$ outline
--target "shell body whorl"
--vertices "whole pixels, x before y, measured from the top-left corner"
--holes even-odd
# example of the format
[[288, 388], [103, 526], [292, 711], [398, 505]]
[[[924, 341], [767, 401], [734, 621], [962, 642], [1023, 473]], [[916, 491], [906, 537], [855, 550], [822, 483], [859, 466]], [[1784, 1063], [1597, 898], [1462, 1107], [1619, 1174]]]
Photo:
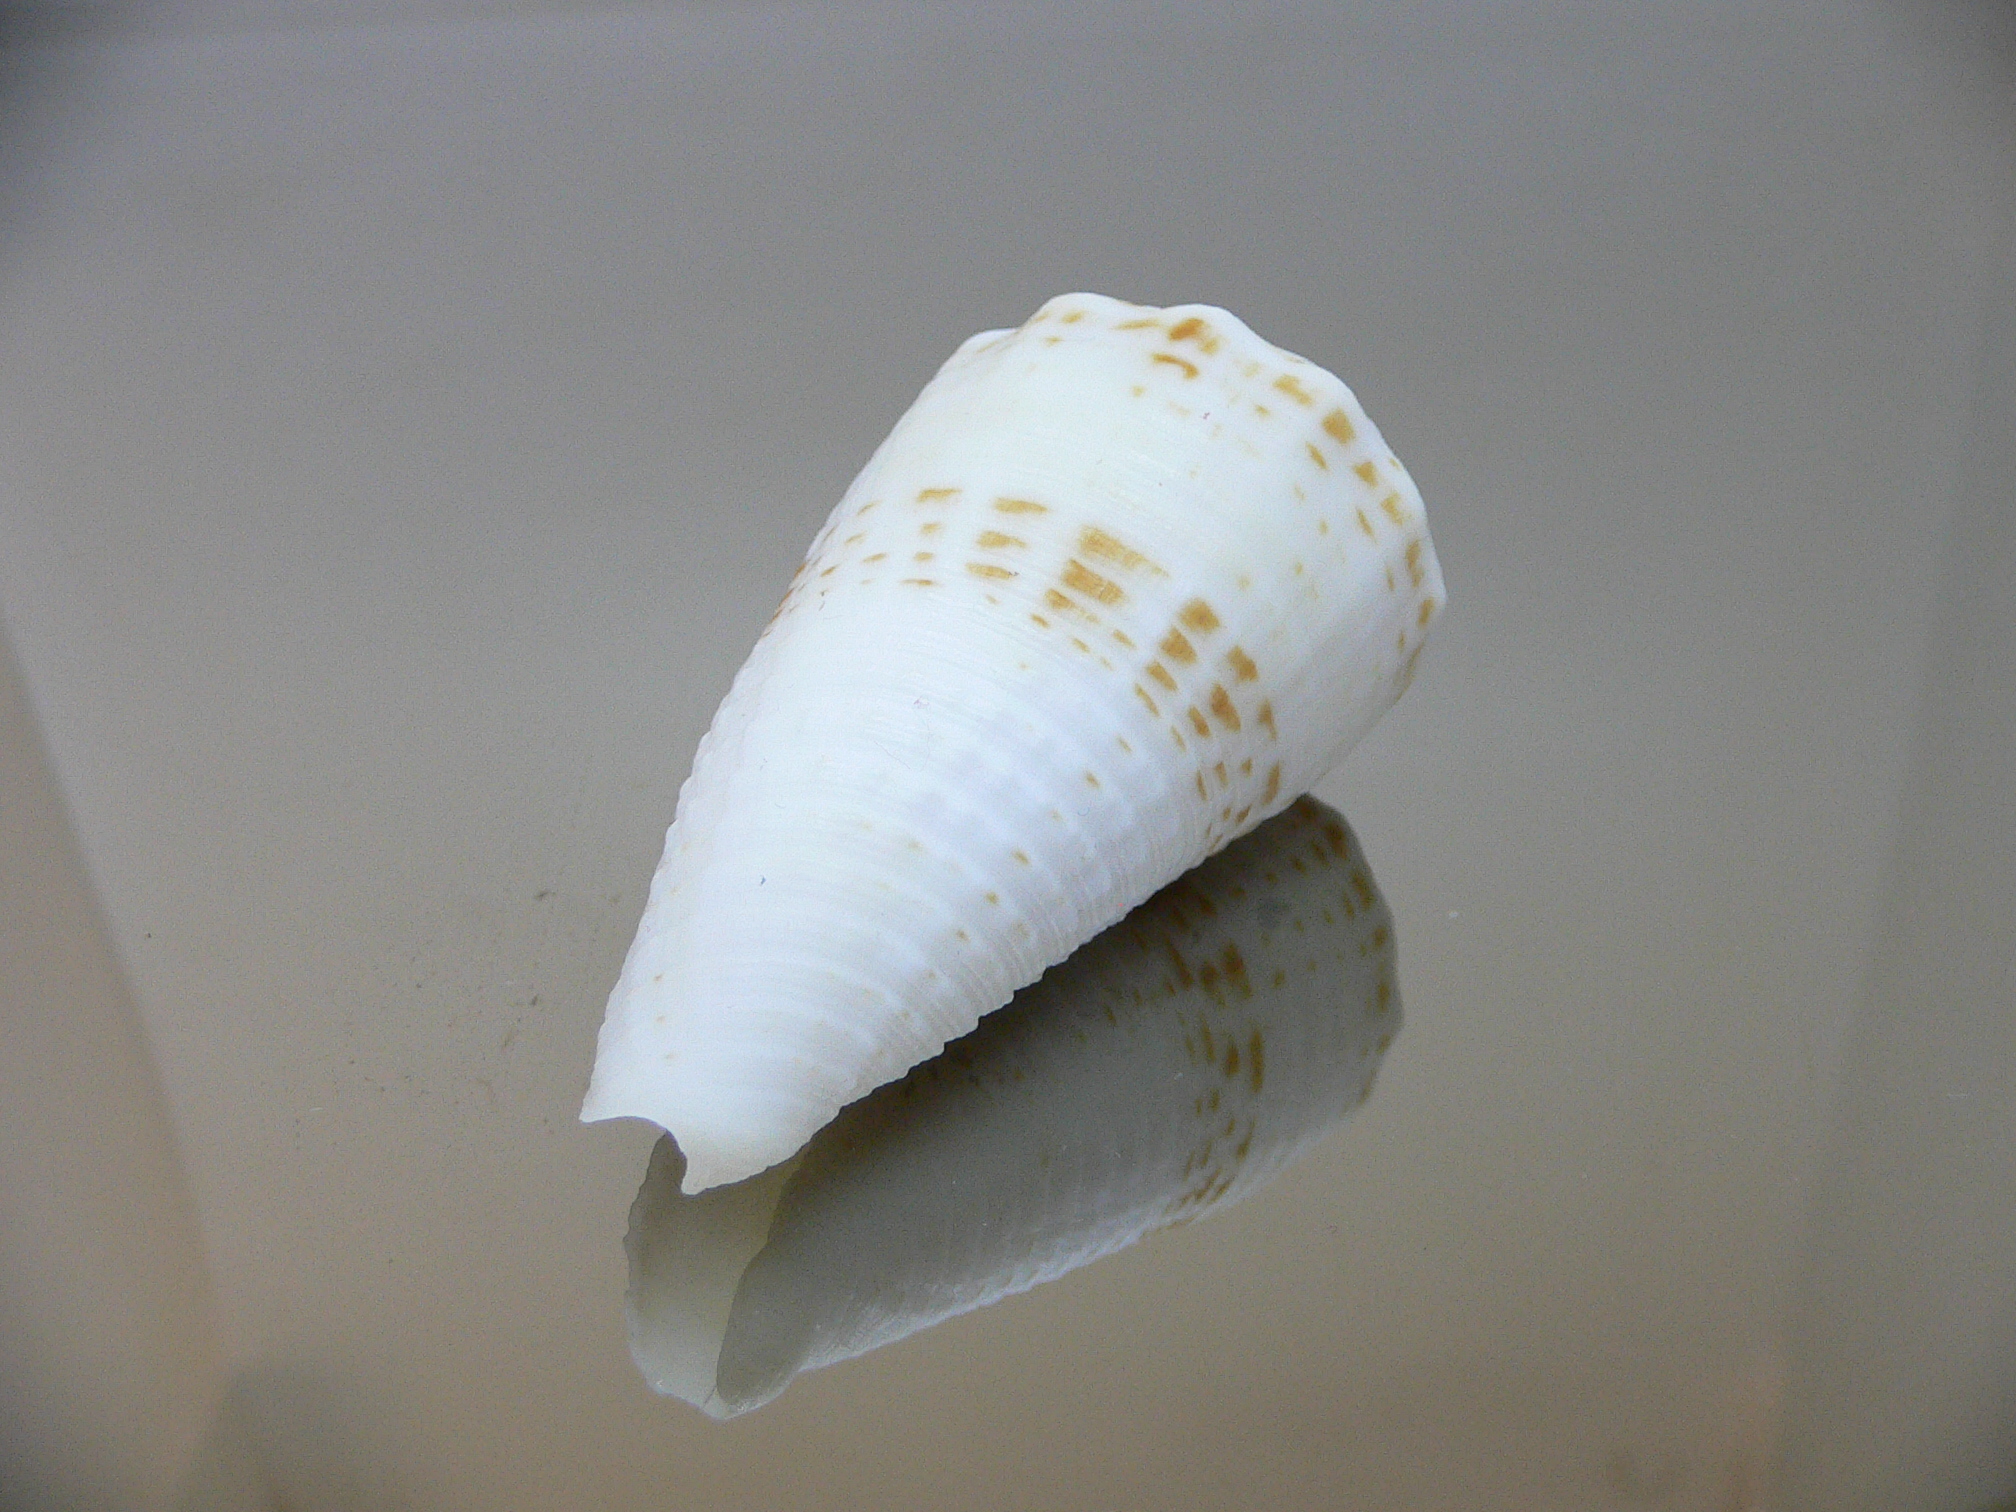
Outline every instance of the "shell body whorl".
[[1208, 306], [1153, 310], [1087, 294], [1054, 299], [1018, 331], [982, 333], [959, 348], [884, 442], [828, 520], [702, 742], [605, 1023], [583, 1118], [650, 1118], [680, 1143], [689, 1192], [739, 1179], [788, 1157], [844, 1105], [929, 1056], [1158, 888], [1307, 791], [1400, 694], [1443, 594], [1415, 487], [1343, 383]]

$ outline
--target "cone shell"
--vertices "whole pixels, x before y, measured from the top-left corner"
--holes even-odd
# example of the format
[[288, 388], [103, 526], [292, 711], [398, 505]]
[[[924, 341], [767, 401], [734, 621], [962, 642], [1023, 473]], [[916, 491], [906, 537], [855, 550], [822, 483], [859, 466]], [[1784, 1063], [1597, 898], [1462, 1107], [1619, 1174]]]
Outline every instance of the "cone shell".
[[627, 1315], [633, 1356], [652, 1386], [724, 1418], [770, 1401], [798, 1373], [841, 1361], [1061, 1275], [1163, 1228], [1219, 1210], [1262, 1187], [1362, 1101], [1401, 1021], [1392, 922], [1354, 839], [1337, 813], [1305, 798], [1133, 911], [936, 1058], [845, 1110], [795, 1158], [748, 1181], [687, 1197], [679, 1192], [680, 1156], [668, 1140], [657, 1147], [630, 1218]]
[[948, 361], [877, 452], [827, 522], [703, 740], [604, 1024], [584, 1119], [639, 1115], [670, 1131], [684, 1156], [686, 1191], [741, 1179], [788, 1157], [844, 1105], [929, 1056], [1154, 891], [1281, 808], [1323, 776], [1404, 689], [1443, 592], [1417, 490], [1342, 382], [1209, 306], [1150, 309], [1082, 293], [1053, 300], [1019, 330], [974, 336]]

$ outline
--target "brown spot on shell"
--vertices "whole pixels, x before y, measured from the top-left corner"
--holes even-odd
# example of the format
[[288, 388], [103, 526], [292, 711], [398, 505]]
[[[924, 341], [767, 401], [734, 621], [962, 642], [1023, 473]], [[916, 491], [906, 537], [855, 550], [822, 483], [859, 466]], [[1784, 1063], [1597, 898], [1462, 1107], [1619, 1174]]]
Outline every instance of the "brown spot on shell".
[[977, 536], [976, 543], [979, 547], [989, 549], [1021, 548], [1026, 546], [1026, 541], [1014, 536], [995, 530], [984, 530]]
[[1172, 628], [1158, 644], [1158, 648], [1173, 661], [1186, 665], [1194, 663], [1197, 659], [1195, 649], [1184, 635], [1178, 630]]
[[1029, 499], [1003, 496], [995, 499], [992, 507], [998, 512], [1006, 514], [1042, 514], [1048, 512], [1048, 506]]
[[1236, 732], [1241, 729], [1240, 717], [1228, 693], [1221, 684], [1214, 684], [1209, 702], [1211, 713], [1231, 731]]
[[1266, 730], [1270, 737], [1278, 739], [1278, 732], [1276, 728], [1274, 714], [1270, 700], [1263, 700], [1258, 707], [1256, 714], [1257, 720]]
[[1124, 590], [1116, 583], [1096, 573], [1074, 558], [1068, 561], [1061, 579], [1066, 587], [1104, 604], [1111, 606], [1123, 602], [1126, 596]]
[[1112, 563], [1128, 571], [1147, 571], [1159, 576], [1166, 576], [1165, 571], [1148, 558], [1098, 527], [1086, 527], [1080, 534], [1078, 545], [1081, 552], [1096, 560]]
[[1186, 712], [1194, 730], [1200, 738], [1207, 738], [1210, 734], [1210, 727], [1204, 715], [1196, 706], [1192, 705]]
[[1153, 717], [1159, 718], [1159, 708], [1144, 688], [1137, 682], [1134, 686], [1134, 690]]
[[1412, 585], [1418, 588], [1424, 580], [1425, 574], [1420, 562], [1421, 552], [1421, 542], [1418, 538], [1409, 542], [1406, 549], [1405, 560]]
[[1376, 486], [1378, 482], [1378, 472], [1375, 464], [1370, 461], [1366, 461], [1356, 465], [1353, 470], [1368, 486]]
[[1153, 353], [1151, 360], [1156, 363], [1174, 366], [1182, 370], [1186, 379], [1195, 379], [1200, 373], [1196, 365], [1182, 358], [1165, 353]]
[[1170, 328], [1167, 339], [1172, 343], [1193, 339], [1207, 354], [1214, 353], [1221, 343], [1206, 322], [1201, 317], [1190, 316]]
[[1436, 608], [1436, 600], [1431, 596], [1427, 596], [1421, 603], [1418, 614], [1418, 626], [1425, 627], [1428, 623]]
[[1321, 423], [1323, 430], [1341, 445], [1349, 446], [1356, 440], [1355, 429], [1348, 418], [1341, 409], [1333, 409], [1325, 415]]
[[1145, 670], [1149, 676], [1169, 692], [1176, 692], [1178, 686], [1174, 678], [1159, 661], [1150, 661]]
[[1159, 329], [1159, 322], [1151, 317], [1143, 317], [1119, 323], [1113, 328], [1117, 330]]
[[1250, 996], [1252, 989], [1243, 957], [1235, 944], [1227, 942], [1220, 959], [1228, 983], [1242, 996]]
[[973, 575], [994, 579], [1008, 579], [1018, 576], [1017, 571], [993, 564], [968, 562], [965, 569]]
[[1284, 374], [1275, 380], [1273, 387], [1303, 405], [1313, 405], [1314, 401], [1313, 396], [1292, 375]]
[[961, 490], [955, 487], [938, 487], [919, 490], [915, 500], [920, 503], [931, 503], [940, 502], [957, 496]]
[[1096, 617], [1056, 588], [1050, 588], [1045, 591], [1045, 602], [1048, 607], [1061, 613], [1069, 613], [1079, 618], [1097, 623]]
[[1380, 507], [1396, 525], [1405, 525], [1407, 521], [1407, 514], [1397, 494], [1389, 493], [1380, 499]]
[[1190, 629], [1199, 633], [1209, 633], [1220, 627], [1220, 621], [1208, 603], [1199, 597], [1187, 602], [1179, 612], [1179, 620]]
[[1282, 770], [1281, 764], [1277, 762], [1270, 769], [1261, 800], [1262, 806], [1273, 803], [1280, 791]]
[[1258, 676], [1257, 666], [1240, 646], [1234, 645], [1226, 655], [1227, 664], [1232, 668], [1237, 681], [1256, 681]]
[[1321, 470], [1329, 471], [1329, 463], [1320, 449], [1312, 443], [1305, 443], [1305, 449], [1312, 460]]

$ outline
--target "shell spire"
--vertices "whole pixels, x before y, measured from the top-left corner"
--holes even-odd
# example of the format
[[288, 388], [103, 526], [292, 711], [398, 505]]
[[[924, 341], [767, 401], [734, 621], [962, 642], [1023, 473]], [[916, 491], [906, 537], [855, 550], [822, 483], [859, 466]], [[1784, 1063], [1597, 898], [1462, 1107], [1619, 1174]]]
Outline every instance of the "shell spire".
[[689, 1193], [741, 1179], [786, 1159], [848, 1103], [927, 1058], [1154, 891], [1286, 806], [1323, 776], [1403, 691], [1444, 592], [1418, 492], [1348, 389], [1324, 369], [1266, 343], [1226, 311], [1198, 305], [1159, 310], [1077, 293], [1052, 300], [1018, 331], [981, 333], [960, 346], [899, 422], [830, 516], [702, 741], [602, 1029], [584, 1120], [638, 1115], [666, 1129], [680, 1145]]

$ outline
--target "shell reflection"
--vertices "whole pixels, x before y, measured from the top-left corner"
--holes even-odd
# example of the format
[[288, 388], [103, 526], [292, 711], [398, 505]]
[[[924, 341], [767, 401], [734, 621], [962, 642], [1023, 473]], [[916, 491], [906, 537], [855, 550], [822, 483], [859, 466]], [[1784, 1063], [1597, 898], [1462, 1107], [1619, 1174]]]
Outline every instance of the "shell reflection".
[[724, 1418], [771, 1401], [797, 1373], [850, 1358], [1074, 1269], [1155, 1231], [1228, 1205], [1263, 1185], [1361, 1101], [1400, 1022], [1392, 921], [1354, 837], [1337, 813], [1307, 797], [1149, 899], [935, 1058], [849, 1107], [795, 1158], [747, 1181], [689, 1196], [679, 1191], [684, 1162], [669, 1137], [659, 1141], [630, 1217], [628, 1316], [633, 1357], [654, 1388]]

